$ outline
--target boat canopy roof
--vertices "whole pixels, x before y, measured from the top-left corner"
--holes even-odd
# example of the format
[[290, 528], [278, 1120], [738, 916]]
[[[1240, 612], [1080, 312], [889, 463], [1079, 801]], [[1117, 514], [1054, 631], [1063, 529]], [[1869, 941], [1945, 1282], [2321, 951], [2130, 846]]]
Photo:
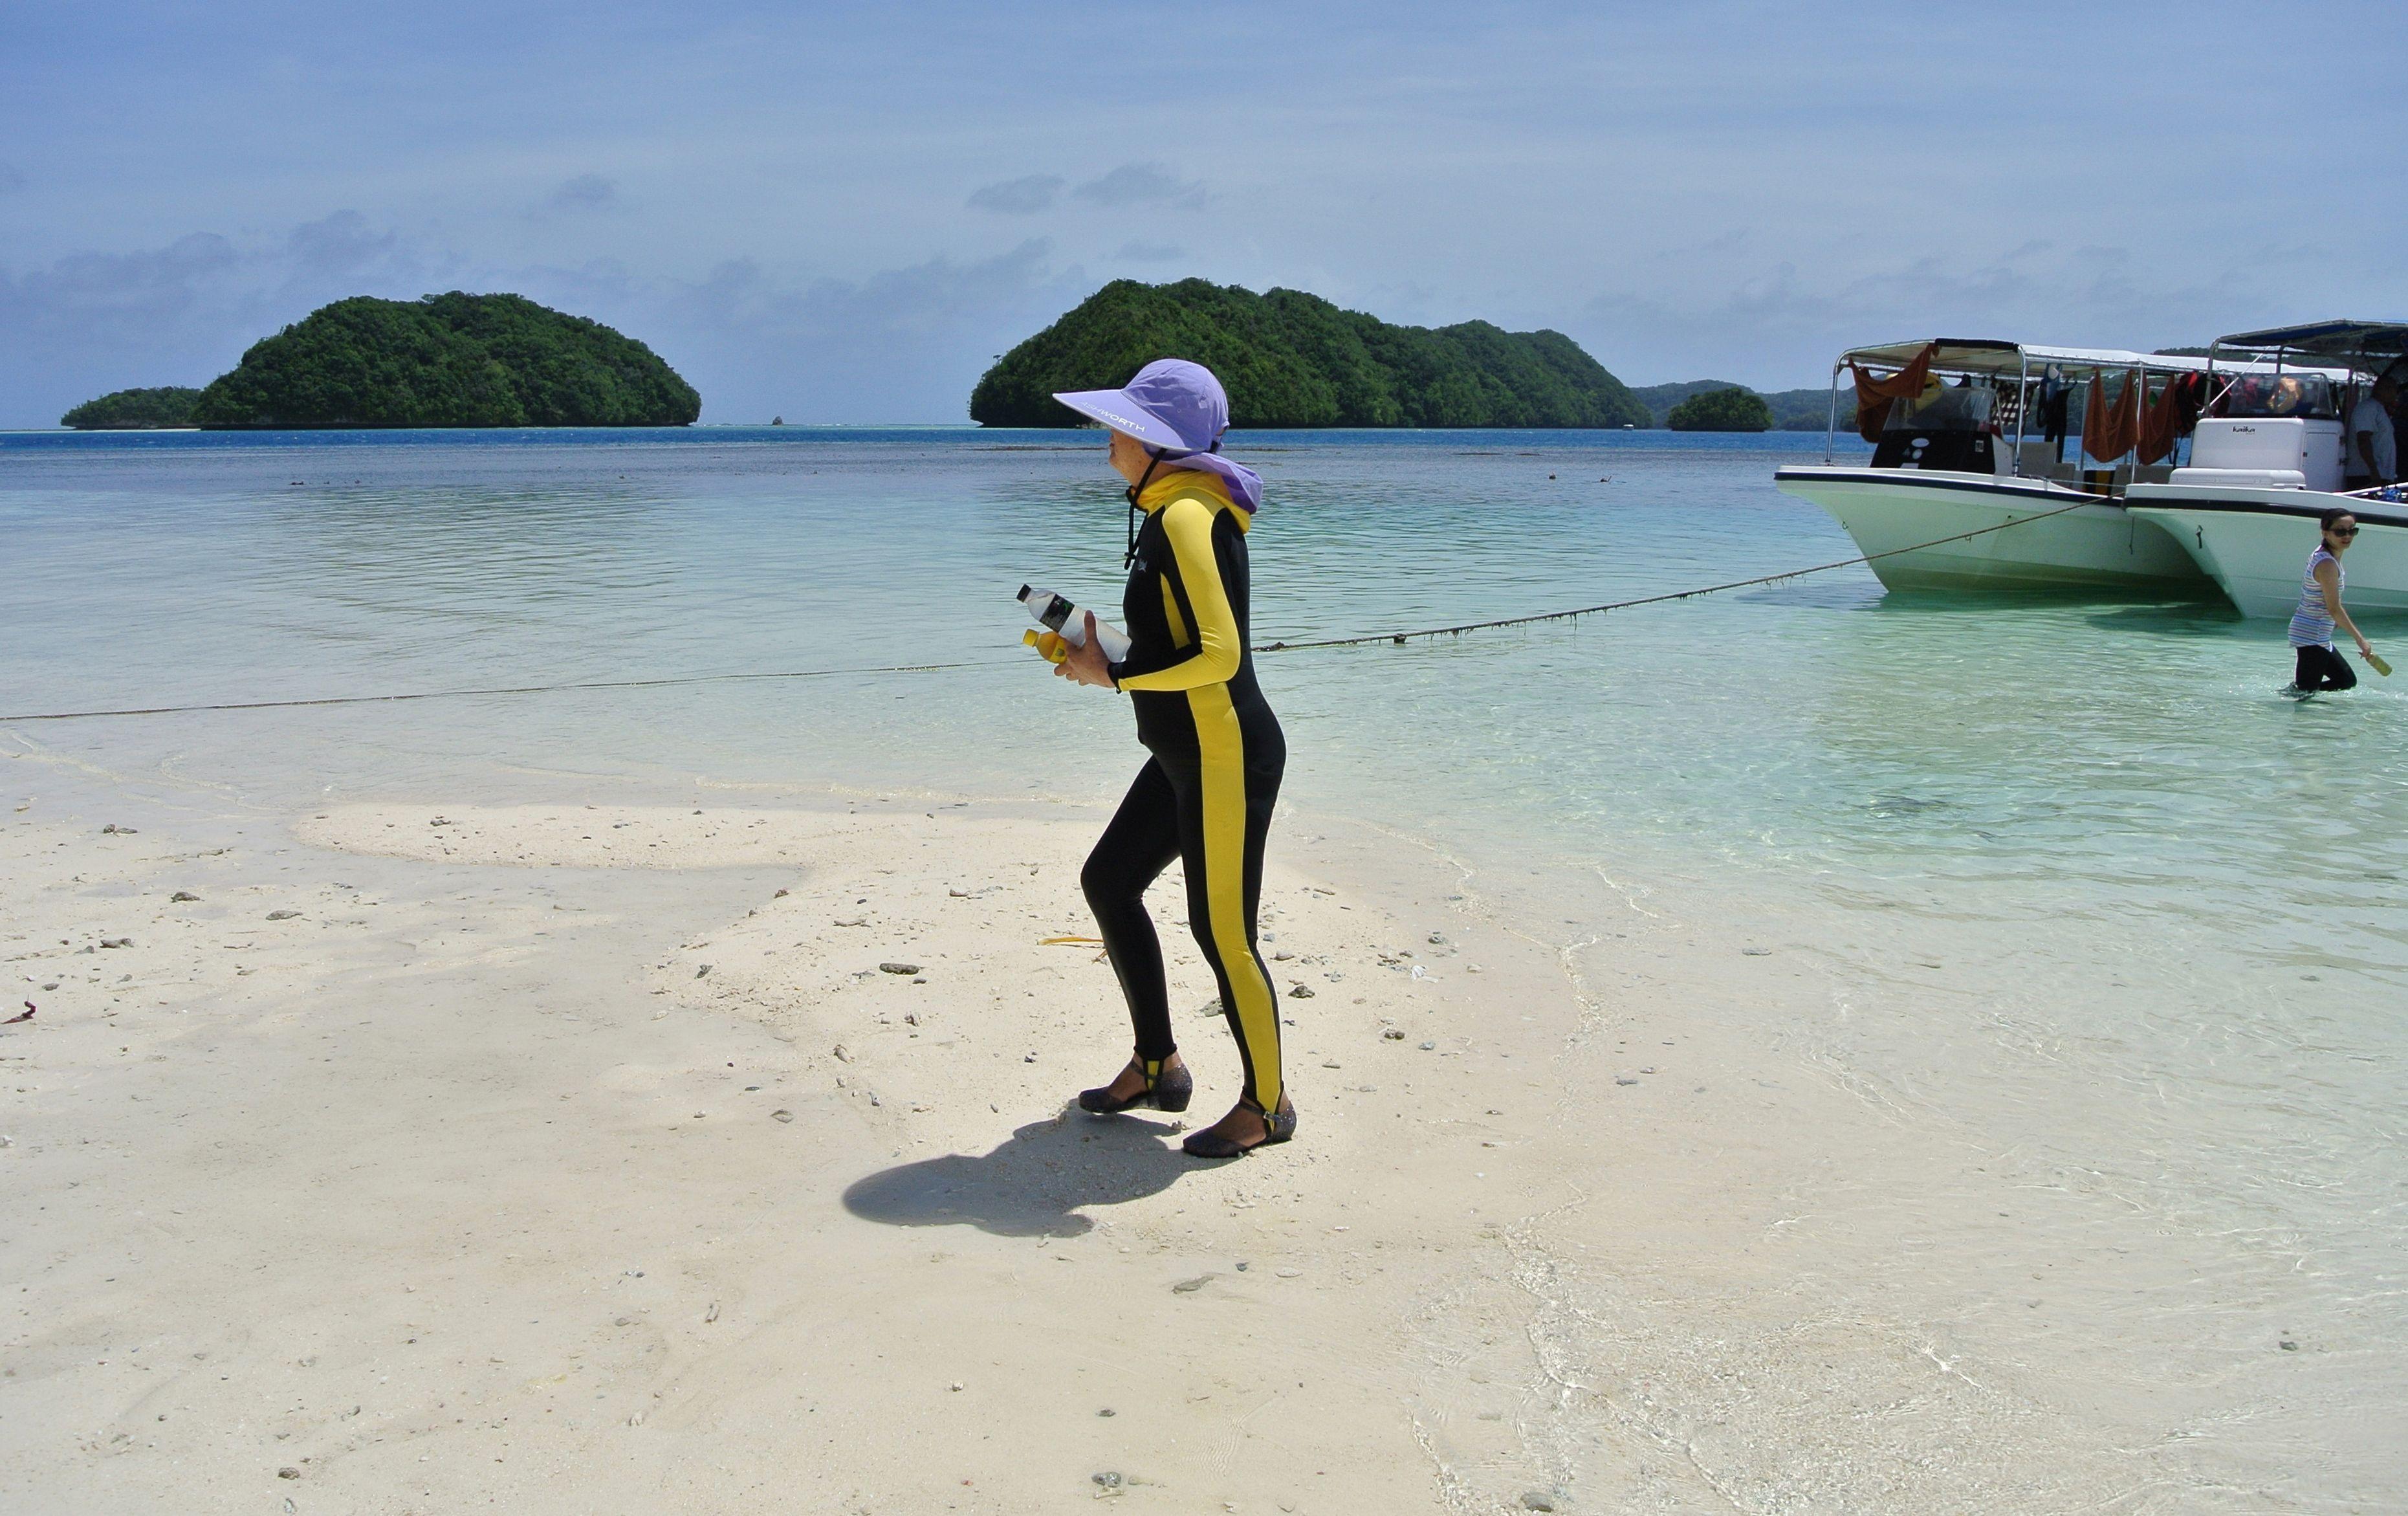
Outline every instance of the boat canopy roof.
[[[1854, 349], [1842, 353], [1834, 370], [1853, 362], [1869, 367], [1902, 369], [1928, 346], [1937, 346], [1931, 369], [1951, 373], [2014, 377], [2051, 365], [2083, 374], [2140, 368], [2161, 373], [2204, 373], [2211, 367], [2208, 355], [2079, 348], [2015, 342], [2003, 339], [1914, 338]], [[2226, 360], [2214, 365], [2222, 372], [2248, 372], [2263, 367], [2271, 372], [2274, 365]], [[2218, 345], [2243, 347], [2243, 338], [2226, 337]], [[2336, 371], [2336, 380], [2347, 377]]]
[[2343, 361], [2367, 366], [2385, 366], [2408, 354], [2408, 322], [2337, 319], [2219, 336], [2214, 347], [2245, 351], [2293, 353], [2314, 358]]

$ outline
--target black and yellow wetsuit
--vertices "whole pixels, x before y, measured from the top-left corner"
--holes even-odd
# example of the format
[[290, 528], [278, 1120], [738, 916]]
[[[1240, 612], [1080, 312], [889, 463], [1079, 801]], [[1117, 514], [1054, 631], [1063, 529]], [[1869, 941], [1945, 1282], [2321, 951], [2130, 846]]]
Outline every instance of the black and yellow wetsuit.
[[1211, 474], [1182, 470], [1150, 484], [1136, 500], [1145, 513], [1122, 608], [1131, 644], [1128, 658], [1111, 666], [1115, 684], [1133, 699], [1140, 740], [1153, 753], [1084, 865], [1082, 881], [1132, 1013], [1139, 1058], [1157, 1065], [1175, 1050], [1161, 950], [1141, 896], [1174, 858], [1183, 860], [1191, 928], [1218, 981], [1223, 1008], [1244, 1061], [1245, 1097], [1275, 1112], [1283, 1095], [1278, 1003], [1254, 945], [1264, 847], [1285, 758], [1284, 737], [1255, 680], [1249, 645], [1248, 514]]

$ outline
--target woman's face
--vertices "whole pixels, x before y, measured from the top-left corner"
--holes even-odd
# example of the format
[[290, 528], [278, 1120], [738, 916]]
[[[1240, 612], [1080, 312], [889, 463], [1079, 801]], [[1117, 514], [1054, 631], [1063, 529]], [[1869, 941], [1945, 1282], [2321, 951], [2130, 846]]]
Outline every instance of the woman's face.
[[2323, 531], [2324, 543], [2328, 551], [2337, 555], [2344, 551], [2354, 541], [2358, 530], [2358, 523], [2354, 516], [2344, 515]]
[[1116, 430], [1109, 430], [1108, 435], [1110, 438], [1108, 456], [1111, 465], [1133, 485], [1143, 476], [1150, 460], [1143, 447], [1133, 438]]

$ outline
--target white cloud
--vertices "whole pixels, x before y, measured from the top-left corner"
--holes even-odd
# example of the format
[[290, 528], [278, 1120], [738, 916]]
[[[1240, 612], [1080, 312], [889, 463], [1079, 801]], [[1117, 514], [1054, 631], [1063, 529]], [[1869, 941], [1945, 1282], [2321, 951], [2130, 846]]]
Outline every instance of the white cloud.
[[1133, 163], [1121, 165], [1097, 178], [1081, 184], [1072, 191], [1073, 195], [1101, 207], [1173, 202], [1190, 206], [1202, 204], [1206, 194], [1200, 182], [1181, 180], [1166, 166], [1157, 163]]
[[585, 173], [567, 179], [552, 192], [548, 204], [555, 210], [584, 210], [598, 209], [609, 205], [616, 199], [615, 182], [595, 173]]
[[782, 411], [789, 421], [964, 421], [969, 390], [990, 359], [1083, 298], [1096, 285], [1077, 265], [1057, 265], [1050, 243], [1036, 238], [983, 259], [939, 257], [852, 279], [796, 277], [749, 259], [726, 260], [697, 279], [642, 277], [607, 260], [575, 267], [487, 265], [412, 239], [346, 210], [274, 236], [242, 240], [194, 232], [160, 248], [126, 253], [79, 252], [22, 273], [0, 269], [0, 426], [50, 426], [72, 405], [121, 387], [205, 383], [233, 366], [247, 347], [331, 300], [362, 293], [404, 299], [454, 288], [509, 292], [609, 324], [651, 346], [703, 393], [705, 420], [754, 420]]
[[1004, 214], [1033, 214], [1051, 207], [1066, 182], [1061, 177], [1050, 175], [1032, 175], [987, 185], [970, 193], [967, 202], [968, 207]]

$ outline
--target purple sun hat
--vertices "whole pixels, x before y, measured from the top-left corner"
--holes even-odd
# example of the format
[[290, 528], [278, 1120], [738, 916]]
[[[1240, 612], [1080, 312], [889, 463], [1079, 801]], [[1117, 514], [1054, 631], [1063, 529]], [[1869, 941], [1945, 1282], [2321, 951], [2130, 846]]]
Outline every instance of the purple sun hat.
[[1164, 359], [1146, 365], [1124, 389], [1057, 393], [1053, 397], [1082, 414], [1126, 435], [1154, 451], [1166, 464], [1214, 473], [1227, 482], [1232, 501], [1252, 514], [1260, 508], [1261, 480], [1256, 472], [1220, 455], [1216, 450], [1228, 422], [1228, 405], [1223, 386], [1207, 367], [1186, 360]]

